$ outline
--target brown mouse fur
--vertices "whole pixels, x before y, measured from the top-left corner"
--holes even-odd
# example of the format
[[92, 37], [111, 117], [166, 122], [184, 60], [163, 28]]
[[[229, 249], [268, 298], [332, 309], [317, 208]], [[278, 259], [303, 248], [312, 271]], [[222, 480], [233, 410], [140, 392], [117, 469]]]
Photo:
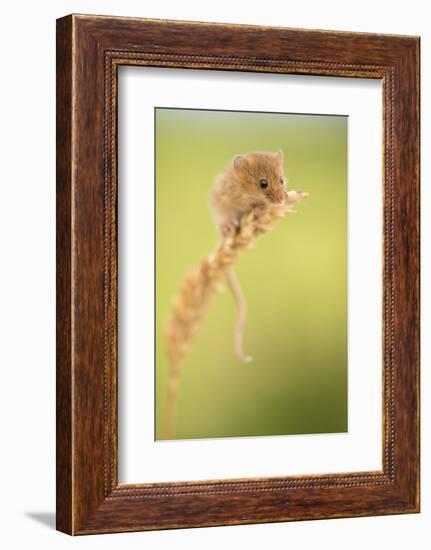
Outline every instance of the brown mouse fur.
[[[217, 178], [212, 193], [211, 200], [217, 223], [223, 236], [227, 236], [236, 229], [242, 216], [255, 208], [262, 209], [272, 206], [285, 204], [287, 198], [286, 183], [284, 172], [284, 157], [281, 150], [275, 153], [267, 152], [259, 152], [237, 155], [224, 171]], [[234, 336], [234, 347], [239, 358], [245, 362], [249, 362], [252, 358], [244, 353], [242, 344], [246, 318], [246, 302], [233, 269], [229, 268], [226, 272], [226, 278], [236, 303], [237, 309], [237, 317]]]
[[285, 203], [286, 195], [284, 169], [284, 157], [282, 151], [274, 153], [259, 152], [237, 155], [224, 171], [217, 178], [212, 194], [212, 205], [222, 234], [228, 233], [238, 222], [240, 217], [254, 208], [264, 208], [271, 205], [281, 205]]

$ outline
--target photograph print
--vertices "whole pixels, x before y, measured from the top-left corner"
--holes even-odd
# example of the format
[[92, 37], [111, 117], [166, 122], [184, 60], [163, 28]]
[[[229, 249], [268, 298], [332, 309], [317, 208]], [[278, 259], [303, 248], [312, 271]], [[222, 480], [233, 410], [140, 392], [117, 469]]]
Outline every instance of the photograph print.
[[155, 414], [155, 440], [175, 440], [341, 433], [348, 432], [347, 273], [348, 214], [347, 209], [348, 117], [338, 115], [211, 110], [155, 107], [155, 295], [156, 301]]

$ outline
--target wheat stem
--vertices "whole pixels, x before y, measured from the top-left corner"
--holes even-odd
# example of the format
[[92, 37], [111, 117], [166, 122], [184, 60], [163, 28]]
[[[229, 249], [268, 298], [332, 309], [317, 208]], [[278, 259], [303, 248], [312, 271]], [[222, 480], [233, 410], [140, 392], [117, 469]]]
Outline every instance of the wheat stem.
[[306, 197], [307, 193], [291, 191], [287, 194], [286, 205], [269, 207], [263, 210], [253, 210], [240, 218], [239, 226], [224, 238], [210, 255], [203, 259], [200, 265], [194, 270], [187, 274], [181, 285], [179, 293], [174, 301], [172, 314], [166, 326], [165, 334], [167, 351], [171, 367], [168, 377], [168, 391], [164, 422], [164, 439], [173, 439], [175, 435], [176, 408], [182, 362], [191, 345], [193, 338], [199, 329], [209, 306], [211, 298], [220, 282], [225, 276], [227, 270], [237, 259], [241, 251], [253, 246], [257, 236], [271, 230], [276, 219], [283, 218], [288, 212], [293, 212], [292, 205]]

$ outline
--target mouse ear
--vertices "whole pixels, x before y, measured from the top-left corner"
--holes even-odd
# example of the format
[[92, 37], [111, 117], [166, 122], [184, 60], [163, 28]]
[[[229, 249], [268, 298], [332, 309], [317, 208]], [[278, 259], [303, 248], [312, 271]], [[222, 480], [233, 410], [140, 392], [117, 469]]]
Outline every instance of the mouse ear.
[[246, 167], [247, 165], [247, 159], [242, 155], [238, 155], [234, 158], [233, 163], [234, 167], [236, 170], [240, 170]]
[[282, 150], [280, 148], [275, 154], [278, 159], [280, 162], [284, 162], [284, 154]]

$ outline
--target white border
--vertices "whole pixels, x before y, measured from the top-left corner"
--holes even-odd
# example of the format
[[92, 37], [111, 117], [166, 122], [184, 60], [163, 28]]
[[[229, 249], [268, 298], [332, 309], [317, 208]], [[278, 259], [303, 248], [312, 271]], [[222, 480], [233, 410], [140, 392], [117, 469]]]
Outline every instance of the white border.
[[[376, 80], [269, 74], [262, 74], [133, 67], [119, 67], [119, 421], [119, 483], [137, 483], [269, 476], [377, 470], [382, 469], [382, 365], [381, 348], [382, 184], [382, 94], [380, 82]], [[153, 194], [154, 168], [154, 106], [161, 106], [349, 115], [349, 278], [348, 282], [349, 432], [345, 434], [312, 435], [154, 442], [154, 198]]]

